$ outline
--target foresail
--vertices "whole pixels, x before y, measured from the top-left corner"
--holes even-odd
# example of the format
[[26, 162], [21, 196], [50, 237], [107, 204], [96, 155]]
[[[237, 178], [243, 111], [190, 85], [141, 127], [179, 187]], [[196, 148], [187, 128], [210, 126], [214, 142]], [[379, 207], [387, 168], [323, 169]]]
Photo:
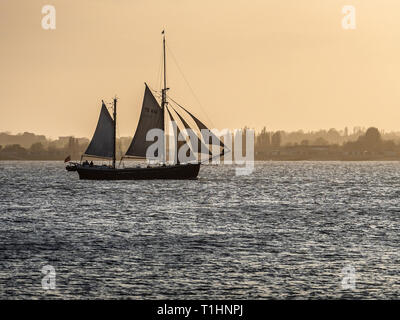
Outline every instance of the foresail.
[[[193, 119], [202, 134], [203, 138], [206, 143], [207, 144], [211, 144], [218, 145], [223, 148], [225, 147], [224, 143], [217, 137], [216, 138], [215, 134], [208, 128], [198, 119], [190, 112], [182, 106], [181, 105], [177, 105], [181, 108], [187, 113], [188, 113], [191, 118]], [[209, 141], [205, 141], [207, 140], [207, 138], [201, 131], [202, 130], [209, 130], [209, 133], [210, 137], [208, 137]]]
[[154, 129], [159, 129], [164, 130], [164, 116], [163, 111], [159, 104], [150, 90], [146, 84], [144, 97], [140, 117], [136, 131], [132, 141], [126, 153], [126, 156], [138, 157], [142, 158], [146, 158], [146, 154], [147, 148], [155, 141], [146, 141], [146, 136], [149, 130]]
[[114, 121], [108, 111], [103, 101], [100, 114], [96, 129], [89, 145], [86, 150], [84, 154], [85, 155], [104, 158], [112, 158], [114, 151]]
[[[211, 155], [211, 152], [203, 142], [198, 138], [198, 148], [197, 153], [204, 153], [204, 151], [210, 155]], [[173, 108], [173, 109], [178, 116], [185, 128], [186, 129], [192, 129], [183, 117]]]
[[[176, 121], [172, 114], [171, 113], [168, 107], [167, 108], [167, 109], [169, 116], [171, 120], [171, 121], [175, 122], [176, 132], [176, 136], [174, 136], [174, 142], [175, 142], [174, 146], [176, 149], [176, 151], [177, 153], [178, 152], [180, 148], [180, 147], [186, 143], [185, 141], [179, 141], [179, 137], [180, 131], [179, 127], [176, 125]], [[175, 155], [176, 159], [178, 156], [176, 152], [176, 156]]]

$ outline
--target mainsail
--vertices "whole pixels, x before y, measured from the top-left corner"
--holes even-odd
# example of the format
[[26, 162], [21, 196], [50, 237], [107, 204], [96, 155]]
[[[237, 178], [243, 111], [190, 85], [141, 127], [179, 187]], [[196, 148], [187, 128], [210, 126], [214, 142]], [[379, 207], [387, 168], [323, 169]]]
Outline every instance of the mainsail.
[[114, 121], [108, 111], [103, 101], [97, 126], [91, 141], [84, 154], [84, 155], [97, 157], [104, 158], [112, 158], [114, 151]]
[[146, 141], [146, 135], [149, 130], [157, 128], [158, 129], [164, 130], [164, 114], [162, 109], [157, 101], [151, 91], [146, 84], [145, 92], [140, 117], [136, 131], [132, 141], [126, 153], [126, 156], [138, 157], [142, 158], [146, 158], [146, 154], [147, 148], [155, 141]]

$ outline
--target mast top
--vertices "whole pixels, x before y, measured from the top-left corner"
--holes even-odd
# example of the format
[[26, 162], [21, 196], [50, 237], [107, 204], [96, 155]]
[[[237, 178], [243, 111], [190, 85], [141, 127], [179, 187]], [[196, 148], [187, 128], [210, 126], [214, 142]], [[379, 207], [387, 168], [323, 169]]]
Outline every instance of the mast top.
[[163, 62], [164, 80], [164, 87], [162, 90], [162, 100], [161, 107], [164, 108], [167, 104], [166, 95], [166, 91], [170, 88], [167, 88], [166, 71], [166, 56], [165, 37], [165, 29], [163, 29], [161, 34], [163, 35]]

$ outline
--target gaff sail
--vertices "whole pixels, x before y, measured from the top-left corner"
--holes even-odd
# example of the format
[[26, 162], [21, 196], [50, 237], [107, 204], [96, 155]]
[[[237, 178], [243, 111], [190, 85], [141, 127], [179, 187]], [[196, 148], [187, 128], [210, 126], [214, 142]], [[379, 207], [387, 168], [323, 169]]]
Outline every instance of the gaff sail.
[[159, 129], [164, 130], [164, 113], [162, 109], [154, 96], [151, 91], [146, 84], [145, 92], [143, 100], [142, 108], [137, 128], [134, 136], [125, 156], [129, 156], [142, 158], [146, 158], [146, 154], [147, 148], [155, 141], [146, 141], [146, 135], [149, 130], [154, 129]]

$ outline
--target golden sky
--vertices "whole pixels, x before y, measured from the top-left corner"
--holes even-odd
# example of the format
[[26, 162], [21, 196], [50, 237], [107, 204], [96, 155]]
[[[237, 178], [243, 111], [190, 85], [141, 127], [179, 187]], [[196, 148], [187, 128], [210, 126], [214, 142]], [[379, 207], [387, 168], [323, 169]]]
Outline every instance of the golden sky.
[[[0, 0], [0, 131], [22, 132], [27, 131], [44, 134], [55, 138], [61, 135], [91, 136], [96, 125], [102, 99], [110, 100], [115, 94], [119, 97], [118, 114], [119, 136], [134, 135], [144, 91], [144, 81], [157, 90], [161, 55], [161, 29], [166, 28], [167, 43], [201, 104], [194, 97], [167, 50], [167, 71], [170, 94], [214, 128], [239, 128], [245, 125], [258, 129], [265, 125], [271, 130], [310, 130], [373, 125], [386, 130], [400, 130], [400, 6], [399, 0], [167, 0]], [[56, 30], [45, 30], [41, 28], [42, 5], [53, 4], [56, 9]], [[356, 9], [356, 30], [344, 30], [341, 25], [343, 5], [354, 5]]]

